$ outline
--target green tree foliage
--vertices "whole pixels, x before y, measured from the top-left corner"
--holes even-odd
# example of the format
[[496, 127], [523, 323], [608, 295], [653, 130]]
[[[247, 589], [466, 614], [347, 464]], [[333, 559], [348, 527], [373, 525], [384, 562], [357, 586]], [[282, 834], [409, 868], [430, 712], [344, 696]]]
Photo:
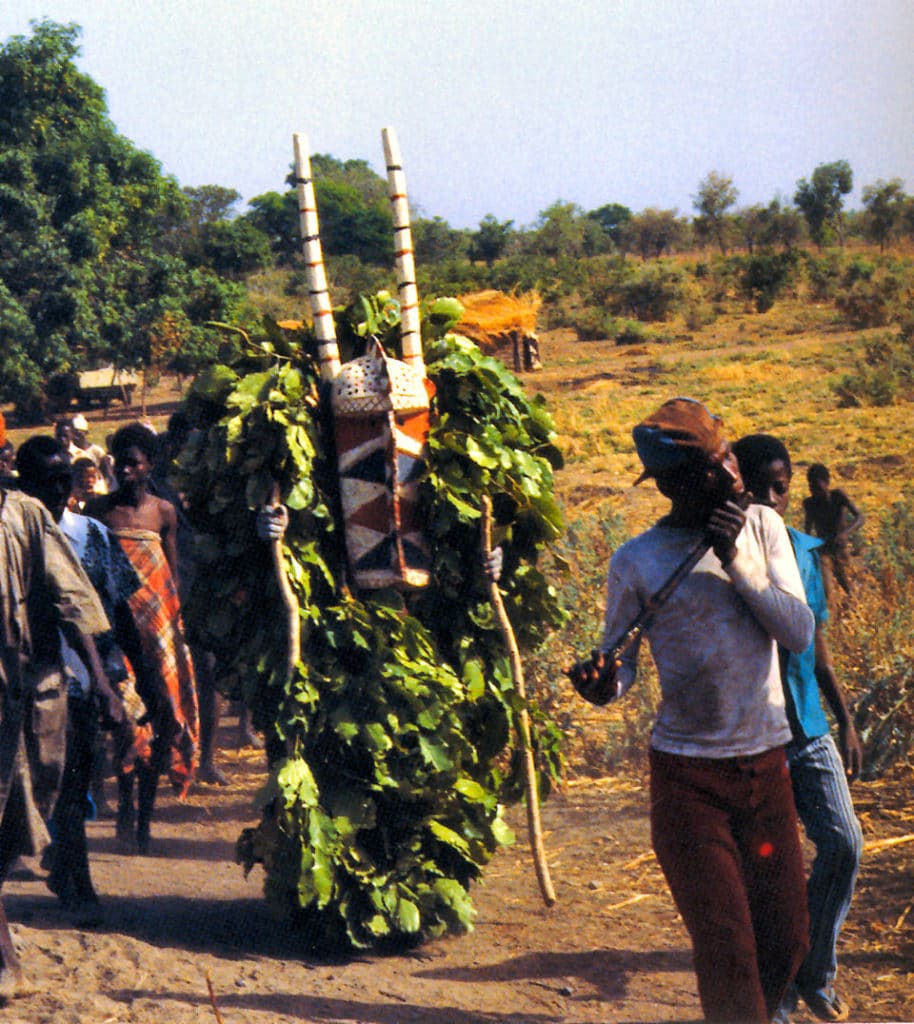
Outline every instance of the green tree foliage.
[[270, 265], [273, 258], [269, 240], [265, 234], [248, 221], [239, 218], [234, 220], [217, 220], [204, 226], [199, 241], [199, 255], [187, 262], [211, 268], [218, 274], [229, 278], [238, 279]]
[[771, 308], [778, 297], [788, 287], [794, 283], [799, 265], [799, 260], [794, 250], [789, 250], [779, 253], [769, 251], [753, 254], [743, 262], [742, 285], [744, 291], [754, 302], [758, 312], [765, 312]]
[[665, 209], [647, 208], [629, 219], [622, 228], [621, 235], [623, 250], [637, 252], [643, 260], [659, 257], [670, 252], [686, 239], [688, 232], [688, 225], [679, 217], [675, 209]]
[[693, 204], [702, 219], [707, 223], [709, 233], [716, 241], [723, 256], [727, 251], [727, 212], [735, 203], [739, 194], [733, 183], [732, 178], [712, 170], [700, 183], [697, 195], [693, 197]]
[[272, 191], [250, 199], [248, 211], [240, 218], [250, 223], [267, 237], [275, 259], [279, 264], [292, 265], [300, 251], [300, 237], [299, 216], [297, 194], [293, 188], [283, 193]]
[[525, 250], [535, 255], [541, 255], [550, 259], [567, 258], [580, 258], [585, 254], [587, 238], [587, 228], [591, 222], [585, 217], [584, 212], [577, 204], [559, 200], [540, 213], [533, 230], [526, 239], [524, 246]]
[[31, 37], [14, 36], [0, 50], [0, 345], [5, 355], [0, 368], [0, 398], [14, 402], [24, 419], [41, 416], [43, 382], [53, 373], [105, 362], [144, 361], [153, 343], [149, 332], [165, 323], [187, 325], [187, 288], [194, 287], [185, 264], [162, 242], [162, 224], [174, 224], [186, 213], [188, 200], [173, 179], [163, 176], [158, 162], [118, 135], [108, 117], [102, 89], [76, 68], [78, 27], [45, 21], [34, 25]]
[[[260, 826], [244, 831], [237, 848], [244, 868], [263, 863], [267, 898], [302, 927], [302, 943], [347, 948], [406, 941], [471, 927], [470, 886], [499, 845], [511, 839], [501, 816], [501, 801], [519, 799], [516, 758], [507, 755], [518, 699], [480, 569], [479, 504], [482, 493], [492, 497], [506, 565], [501, 585], [520, 642], [533, 645], [565, 617], [536, 563], [539, 553], [559, 536], [563, 523], [552, 493], [552, 468], [560, 463], [549, 414], [500, 363], [447, 330], [461, 312], [456, 300], [437, 300], [422, 317], [427, 371], [436, 388], [427, 468], [420, 486], [420, 509], [433, 554], [434, 582], [413, 594], [349, 591], [328, 411], [318, 374], [315, 338], [307, 331], [287, 332], [270, 322], [235, 360], [212, 367], [197, 380], [186, 405], [197, 430], [179, 460], [178, 480], [201, 535], [200, 555], [205, 565], [187, 610], [188, 627], [222, 660], [221, 678], [251, 706], [255, 724], [266, 732], [270, 773]], [[300, 605], [301, 659], [289, 677], [285, 623], [268, 549], [253, 534], [253, 510], [270, 499], [275, 481], [291, 514], [284, 545], [286, 567]], [[399, 307], [384, 293], [336, 313], [343, 360], [376, 336], [392, 354], [399, 346]], [[556, 767], [558, 731], [533, 709], [540, 765]]]
[[329, 256], [353, 255], [368, 264], [389, 265], [393, 259], [393, 227], [392, 216], [387, 199], [367, 205], [357, 187], [344, 181], [323, 181], [315, 178], [314, 188], [321, 230], [321, 241], [324, 253]]
[[434, 218], [414, 217], [412, 221], [412, 232], [416, 261], [419, 265], [466, 259], [469, 246], [469, 236], [467, 232], [451, 228], [447, 221], [436, 215]]
[[836, 234], [840, 245], [844, 244], [843, 197], [851, 192], [853, 185], [853, 173], [848, 161], [840, 160], [835, 162], [817, 166], [810, 179], [799, 179], [793, 200], [806, 219], [811, 239], [821, 248]]
[[471, 259], [484, 261], [486, 265], [491, 267], [493, 263], [504, 255], [514, 235], [514, 220], [499, 222], [492, 214], [488, 214], [480, 221], [478, 230], [471, 235], [469, 254]]
[[[311, 159], [315, 196], [321, 230], [322, 247], [325, 257], [354, 256], [363, 262], [374, 265], [389, 264], [393, 258], [392, 237], [392, 222], [385, 180], [375, 173], [364, 160], [342, 161], [325, 154], [314, 154]], [[300, 251], [300, 231], [297, 192], [293, 187], [283, 193], [269, 192], [250, 200], [250, 211], [241, 217], [268, 237], [276, 261], [293, 265]]]
[[905, 208], [908, 198], [904, 191], [904, 182], [900, 179], [894, 178], [888, 181], [880, 180], [863, 188], [862, 199], [865, 210], [864, 229], [867, 237], [879, 244], [880, 252], [884, 252], [886, 244], [897, 234], [903, 223]]
[[626, 206], [616, 203], [604, 205], [587, 213], [587, 217], [596, 223], [609, 238], [616, 249], [621, 248], [622, 232], [625, 225], [632, 217], [631, 210]]

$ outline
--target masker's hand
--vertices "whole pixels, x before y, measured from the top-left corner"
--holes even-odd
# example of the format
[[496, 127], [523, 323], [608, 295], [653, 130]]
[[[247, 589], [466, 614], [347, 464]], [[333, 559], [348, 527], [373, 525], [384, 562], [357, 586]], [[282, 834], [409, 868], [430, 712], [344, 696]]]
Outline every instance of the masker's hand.
[[594, 650], [589, 659], [579, 661], [564, 671], [577, 691], [587, 702], [602, 706], [619, 696], [617, 677], [618, 664], [609, 660], [602, 652]]
[[259, 539], [266, 542], [274, 542], [283, 539], [289, 520], [288, 510], [282, 504], [271, 507], [267, 505], [258, 511], [255, 522], [255, 530]]
[[503, 569], [503, 552], [500, 545], [492, 550], [489, 554], [483, 561], [483, 572], [487, 581], [498, 583], [501, 577]]
[[735, 555], [735, 541], [744, 525], [746, 517], [745, 511], [736, 503], [731, 500], [713, 510], [706, 527], [706, 534], [711, 543], [712, 548], [723, 566], [728, 565]]

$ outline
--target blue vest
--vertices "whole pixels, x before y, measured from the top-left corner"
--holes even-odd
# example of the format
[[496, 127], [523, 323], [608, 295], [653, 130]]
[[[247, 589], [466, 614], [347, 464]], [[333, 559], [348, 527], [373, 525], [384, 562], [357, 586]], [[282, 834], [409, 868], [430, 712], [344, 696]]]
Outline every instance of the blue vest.
[[[784, 683], [788, 699], [792, 703], [795, 717], [791, 716], [791, 725], [796, 734], [797, 726], [803, 735], [794, 735], [794, 742], [800, 743], [829, 733], [829, 723], [821, 703], [819, 687], [815, 674], [815, 641], [799, 654], [787, 653]], [[817, 628], [829, 618], [817, 549], [823, 545], [823, 541], [787, 526], [808, 604], [814, 615]]]

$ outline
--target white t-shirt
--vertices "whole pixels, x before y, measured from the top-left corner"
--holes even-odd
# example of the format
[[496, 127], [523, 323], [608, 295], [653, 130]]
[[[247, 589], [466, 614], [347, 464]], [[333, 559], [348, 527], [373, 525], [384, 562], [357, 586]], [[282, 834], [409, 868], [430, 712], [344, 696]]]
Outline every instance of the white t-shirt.
[[[660, 751], [687, 756], [718, 758], [754, 755], [790, 741], [778, 661], [777, 642], [794, 652], [804, 650], [813, 638], [814, 618], [805, 601], [803, 588], [784, 523], [773, 510], [752, 504], [737, 540], [735, 557], [725, 569], [709, 550], [659, 611], [645, 633], [658, 671], [662, 697], [652, 732], [651, 745]], [[675, 570], [699, 535], [697, 530], [657, 525], [618, 548], [610, 561], [602, 651], [609, 650], [643, 607]], [[638, 648], [636, 644], [625, 656], [617, 678], [620, 693], [626, 692], [634, 682]]]

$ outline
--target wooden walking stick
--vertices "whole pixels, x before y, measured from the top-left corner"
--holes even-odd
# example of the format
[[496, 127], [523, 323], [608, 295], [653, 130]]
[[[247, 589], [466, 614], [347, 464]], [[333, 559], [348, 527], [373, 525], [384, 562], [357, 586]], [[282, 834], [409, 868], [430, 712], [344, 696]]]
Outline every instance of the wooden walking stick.
[[[495, 611], [508, 652], [516, 691], [524, 704], [518, 714], [518, 734], [522, 750], [524, 781], [529, 836], [536, 874], [542, 896], [546, 905], [551, 907], [557, 900], [548, 869], [543, 841], [535, 767], [530, 734], [529, 716], [526, 707], [526, 693], [520, 654], [515, 635], [503, 603], [497, 582], [490, 580], [488, 584], [490, 601]], [[482, 502], [482, 542], [484, 559], [488, 559], [491, 552], [491, 536], [492, 506], [488, 496], [484, 496]]]

